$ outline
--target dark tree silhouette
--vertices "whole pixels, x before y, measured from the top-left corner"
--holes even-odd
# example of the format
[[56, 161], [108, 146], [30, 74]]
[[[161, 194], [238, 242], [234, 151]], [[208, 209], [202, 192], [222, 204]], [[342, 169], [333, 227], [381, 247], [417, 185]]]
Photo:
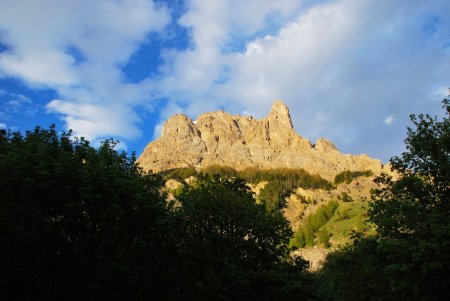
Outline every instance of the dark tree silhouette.
[[385, 175], [376, 179], [383, 188], [374, 192], [373, 198], [369, 210], [369, 219], [378, 228], [378, 236], [373, 238], [359, 238], [353, 246], [348, 247], [329, 256], [323, 270], [319, 275], [320, 289], [325, 297], [335, 300], [355, 300], [355, 298], [367, 300], [445, 300], [450, 292], [450, 202], [449, 198], [450, 184], [450, 108], [448, 100], [443, 100], [443, 107], [446, 113], [442, 121], [427, 115], [410, 115], [415, 128], [408, 128], [408, 136], [405, 142], [407, 150], [399, 157], [391, 158], [392, 169], [397, 174], [395, 178]]
[[[71, 132], [59, 135], [53, 126], [47, 130], [38, 127], [24, 134], [0, 130], [0, 300], [210, 300], [296, 300], [310, 295], [310, 280], [305, 272], [306, 262], [298, 258], [290, 258], [288, 243], [292, 233], [287, 222], [278, 211], [268, 212], [263, 205], [258, 205], [242, 180], [220, 176], [213, 177], [198, 175], [198, 180], [180, 191], [178, 202], [169, 203], [163, 189], [163, 182], [161, 176], [143, 173], [135, 163], [135, 157], [115, 151], [116, 142], [108, 139], [98, 148], [92, 148], [86, 140], [72, 137]], [[196, 171], [186, 170], [179, 177]]]
[[289, 257], [290, 249], [288, 245], [292, 232], [288, 223], [279, 211], [268, 212], [263, 205], [257, 204], [245, 183], [238, 178], [216, 176], [200, 176], [196, 182], [186, 187], [179, 197], [181, 204], [177, 212], [184, 225], [184, 230], [180, 242], [183, 262], [181, 262], [183, 279], [179, 284], [184, 286], [183, 291], [187, 300], [198, 299], [207, 300], [211, 299], [230, 300], [295, 300], [308, 297], [310, 293], [306, 285], [309, 281], [305, 272], [306, 262], [299, 258], [295, 259]]
[[[29, 131], [23, 136], [19, 133], [0, 130], [0, 235], [1, 239], [0, 258], [0, 280], [2, 284], [0, 299], [43, 299], [48, 300], [112, 298], [117, 299], [138, 296], [153, 278], [157, 278], [163, 234], [159, 222], [167, 214], [164, 198], [159, 191], [162, 183], [158, 177], [142, 174], [134, 162], [134, 156], [129, 157], [124, 153], [119, 153], [114, 150], [116, 142], [108, 139], [98, 149], [92, 148], [86, 140], [73, 138], [70, 132], [58, 135], [53, 125], [48, 131], [38, 127], [33, 131]], [[146, 259], [139, 258], [145, 253]]]

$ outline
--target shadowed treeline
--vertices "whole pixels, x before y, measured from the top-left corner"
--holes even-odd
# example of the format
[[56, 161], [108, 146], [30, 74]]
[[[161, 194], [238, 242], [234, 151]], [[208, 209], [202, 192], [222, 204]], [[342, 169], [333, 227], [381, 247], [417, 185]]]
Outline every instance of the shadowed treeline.
[[110, 140], [103, 143], [98, 149], [91, 147], [87, 141], [74, 139], [69, 132], [59, 136], [54, 127], [47, 129], [37, 128], [24, 134], [0, 130], [0, 284], [0, 299], [5, 300], [206, 300], [214, 299], [223, 300], [293, 300], [300, 296], [311, 297], [310, 278], [304, 271], [307, 265], [305, 261], [289, 257], [290, 250], [288, 244], [292, 233], [287, 222], [279, 211], [267, 212], [263, 205], [256, 204], [250, 191], [240, 179], [207, 176], [199, 177], [194, 186], [186, 187], [178, 197], [181, 207], [166, 203], [167, 196], [162, 192], [163, 182], [159, 175], [145, 174], [136, 166], [134, 155], [130, 157], [114, 150], [115, 142]]
[[[168, 203], [163, 188], [163, 179], [173, 173], [184, 179], [192, 170], [172, 171], [162, 175], [146, 174], [135, 164], [135, 157], [114, 150], [115, 141], [107, 140], [98, 148], [93, 148], [83, 139], [72, 138], [71, 133], [58, 134], [53, 126], [46, 130], [38, 127], [23, 134], [0, 129], [0, 299], [7, 300], [406, 300], [444, 300], [450, 291], [450, 184], [450, 141], [449, 100], [443, 100], [446, 115], [442, 121], [427, 115], [411, 116], [415, 128], [409, 128], [406, 142], [407, 152], [390, 160], [398, 179], [383, 175], [377, 178], [382, 188], [374, 192], [367, 219], [376, 226], [377, 234], [371, 237], [356, 237], [355, 243], [330, 254], [322, 270], [312, 274], [306, 272], [307, 263], [300, 258], [292, 258], [289, 243], [293, 234], [279, 209], [282, 205], [263, 200], [263, 204], [257, 204], [244, 181], [278, 181], [289, 187], [302, 181], [312, 181], [305, 185], [332, 185], [303, 171], [295, 171], [287, 175], [259, 171], [242, 176], [229, 168], [226, 175], [210, 171], [194, 175], [198, 178], [178, 191], [176, 202]], [[337, 209], [336, 203], [330, 202], [307, 220], [305, 226], [312, 228], [297, 235], [299, 246], [310, 244], [315, 233]], [[326, 244], [327, 234], [316, 234]], [[343, 175], [344, 182], [355, 175]]]
[[303, 169], [279, 168], [270, 169], [248, 168], [241, 170], [237, 170], [228, 166], [212, 165], [198, 171], [193, 167], [164, 171], [160, 173], [165, 180], [174, 179], [182, 182], [187, 178], [193, 176], [195, 177], [201, 174], [208, 175], [218, 175], [228, 177], [237, 177], [242, 179], [249, 183], [256, 184], [264, 181], [268, 182], [260, 192], [258, 197], [268, 210], [277, 210], [283, 208], [285, 204], [285, 197], [289, 196], [293, 189], [300, 187], [306, 189], [330, 189], [334, 186], [329, 182], [316, 174], [311, 174]]
[[378, 234], [374, 237], [356, 239], [354, 244], [341, 249], [329, 255], [323, 269], [317, 275], [318, 291], [321, 299], [330, 300], [447, 300], [450, 292], [450, 127], [449, 115], [450, 111], [449, 101], [444, 99], [443, 104], [446, 115], [442, 121], [427, 115], [410, 116], [415, 128], [408, 128], [408, 135], [405, 141], [407, 151], [400, 156], [392, 158], [389, 162], [400, 177], [396, 180], [384, 175], [376, 179], [382, 188], [374, 192], [368, 215], [369, 221], [376, 225]]

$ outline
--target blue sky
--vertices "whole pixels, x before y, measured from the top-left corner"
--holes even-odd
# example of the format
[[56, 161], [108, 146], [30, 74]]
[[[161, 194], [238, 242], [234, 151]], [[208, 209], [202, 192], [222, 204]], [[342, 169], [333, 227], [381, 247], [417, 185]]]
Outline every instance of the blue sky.
[[47, 126], [55, 122], [59, 130], [70, 129], [96, 143], [102, 139], [113, 137], [120, 140], [122, 148], [139, 154], [150, 140], [157, 138], [164, 120], [176, 113], [184, 113], [194, 119], [202, 112], [223, 109], [234, 114], [251, 114], [257, 118], [266, 116], [274, 99], [281, 99], [289, 106], [294, 126], [299, 134], [314, 141], [319, 137], [329, 138], [345, 153], [366, 153], [384, 161], [404, 150], [403, 141], [411, 113], [441, 114], [441, 100], [448, 95], [450, 77], [450, 0], [336, 0], [332, 1], [272, 0], [194, 0], [190, 1], [106, 0], [0, 0], [0, 127], [16, 130], [32, 129], [36, 125]]

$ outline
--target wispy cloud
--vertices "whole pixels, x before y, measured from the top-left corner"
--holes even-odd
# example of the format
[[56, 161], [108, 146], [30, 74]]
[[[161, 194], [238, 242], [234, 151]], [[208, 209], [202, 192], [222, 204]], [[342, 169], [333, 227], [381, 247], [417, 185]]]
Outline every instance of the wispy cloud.
[[6, 120], [10, 119], [12, 115], [17, 114], [21, 114], [20, 115], [29, 117], [34, 115], [38, 110], [32, 100], [28, 97], [24, 95], [9, 92], [3, 89], [0, 89], [0, 100], [2, 104], [0, 108], [0, 119]]
[[384, 122], [384, 124], [388, 126], [392, 125], [395, 119], [393, 114], [389, 115], [385, 118], [383, 122]]

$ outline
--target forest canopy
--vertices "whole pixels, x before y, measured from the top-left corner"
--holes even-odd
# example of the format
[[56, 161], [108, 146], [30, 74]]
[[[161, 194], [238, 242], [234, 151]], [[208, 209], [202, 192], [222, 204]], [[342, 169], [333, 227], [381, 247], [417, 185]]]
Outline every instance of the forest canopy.
[[71, 132], [59, 134], [53, 126], [48, 129], [36, 128], [23, 134], [0, 129], [0, 236], [2, 240], [0, 251], [0, 300], [97, 300], [101, 299], [116, 300], [167, 299], [173, 300], [214, 299], [225, 300], [277, 300], [281, 298], [288, 300], [311, 295], [305, 270], [308, 264], [303, 260], [290, 257], [289, 240], [292, 234], [287, 221], [279, 212], [269, 212], [255, 201], [252, 194], [241, 179], [222, 176], [200, 176], [193, 186], [187, 187], [178, 195], [181, 206], [174, 206], [163, 192], [163, 179], [158, 175], [145, 173], [135, 164], [135, 156], [115, 151], [116, 141], [108, 139], [97, 148], [92, 147], [87, 140], [74, 138]]
[[[443, 300], [450, 294], [450, 139], [449, 100], [443, 100], [445, 115], [442, 120], [428, 115], [410, 116], [414, 126], [408, 129], [405, 152], [389, 161], [397, 177], [382, 175], [375, 180], [380, 184], [369, 204], [368, 220], [376, 229], [376, 235], [368, 237], [357, 235], [355, 243], [337, 250], [329, 255], [322, 269], [316, 273], [307, 272], [308, 262], [292, 255], [293, 248], [289, 243], [293, 235], [288, 223], [281, 213], [283, 195], [295, 186], [326, 189], [333, 184], [302, 170], [270, 172], [258, 170], [237, 171], [229, 168], [215, 167], [200, 173], [192, 169], [174, 170], [159, 174], [146, 173], [136, 165], [135, 156], [116, 151], [116, 140], [106, 140], [97, 149], [84, 139], [73, 137], [71, 132], [59, 134], [54, 126], [44, 129], [39, 127], [24, 133], [0, 130], [0, 275], [2, 300], [133, 300], [153, 299], [174, 300]], [[349, 207], [352, 203], [331, 201], [306, 218], [294, 237], [293, 244], [299, 247], [320, 243], [326, 245], [330, 236], [322, 227], [344, 205]], [[183, 186], [173, 201], [169, 201], [162, 185], [167, 178], [185, 179], [192, 176], [197, 179]], [[261, 198], [262, 204], [258, 203], [245, 183], [260, 181], [275, 183]], [[348, 173], [341, 175], [344, 182], [360, 174]]]
[[449, 100], [443, 100], [444, 116], [443, 120], [427, 115], [410, 115], [414, 127], [408, 127], [408, 133], [405, 141], [406, 151], [400, 155], [389, 160], [397, 175], [395, 179], [384, 174], [376, 179], [382, 188], [374, 192], [369, 210], [368, 218], [376, 227], [378, 236], [358, 239], [355, 244], [337, 251], [329, 256], [318, 278], [319, 288], [323, 298], [334, 300], [376, 299], [381, 300], [446, 300], [450, 292], [450, 123], [450, 109]]

